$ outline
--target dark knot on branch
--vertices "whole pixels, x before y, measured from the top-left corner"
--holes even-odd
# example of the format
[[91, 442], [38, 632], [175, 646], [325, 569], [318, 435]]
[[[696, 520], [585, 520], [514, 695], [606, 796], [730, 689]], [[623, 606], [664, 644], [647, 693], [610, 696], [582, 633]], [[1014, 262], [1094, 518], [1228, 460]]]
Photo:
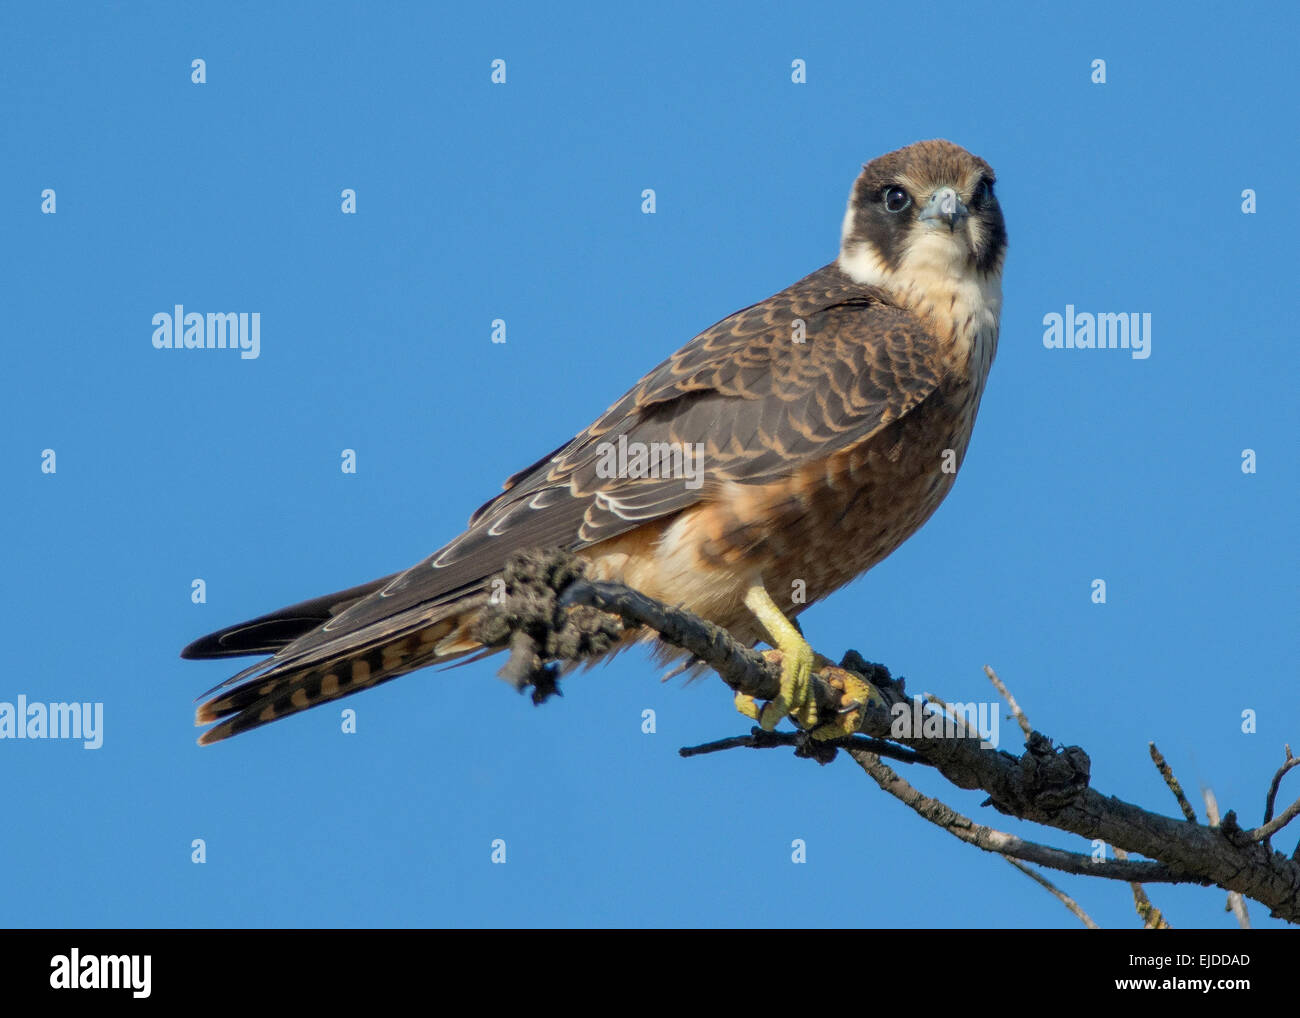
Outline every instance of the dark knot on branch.
[[1027, 739], [1025, 751], [1017, 760], [1014, 780], [1006, 783], [1004, 793], [990, 799], [1001, 812], [1022, 815], [1029, 811], [1052, 815], [1075, 802], [1089, 787], [1091, 760], [1082, 748], [1073, 746], [1056, 749], [1048, 737], [1034, 730]]
[[535, 704], [558, 692], [559, 661], [571, 662], [598, 657], [613, 648], [626, 634], [621, 618], [584, 605], [569, 606], [561, 602], [561, 594], [583, 578], [586, 563], [570, 553], [556, 548], [524, 552], [511, 558], [480, 613], [471, 636], [488, 648], [509, 645], [510, 655], [500, 674], [521, 691], [531, 686]]

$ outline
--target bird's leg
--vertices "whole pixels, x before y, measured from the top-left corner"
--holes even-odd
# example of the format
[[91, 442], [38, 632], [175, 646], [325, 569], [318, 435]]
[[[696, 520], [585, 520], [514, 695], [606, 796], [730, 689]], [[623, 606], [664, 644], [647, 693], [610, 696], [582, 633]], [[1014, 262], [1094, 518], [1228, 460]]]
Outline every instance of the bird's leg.
[[772, 731], [783, 717], [789, 714], [805, 729], [816, 723], [816, 709], [811, 693], [810, 679], [814, 661], [814, 652], [796, 628], [785, 616], [771, 598], [761, 582], [749, 588], [743, 601], [766, 630], [775, 649], [780, 652], [782, 669], [781, 686], [778, 695], [760, 711], [752, 697], [736, 694], [736, 706], [741, 713], [758, 721], [763, 730]]
[[[813, 737], [820, 740], [841, 738], [856, 731], [861, 718], [858, 709], [869, 700], [883, 704], [883, 699], [875, 688], [848, 672], [833, 666], [829, 660], [815, 653], [796, 627], [784, 615], [760, 583], [747, 590], [745, 604], [765, 628], [781, 660], [782, 670], [781, 686], [777, 697], [760, 710], [753, 697], [740, 693], [735, 696], [736, 707], [744, 715], [758, 721], [763, 730], [772, 731], [782, 718], [789, 714], [801, 728], [810, 729]], [[819, 725], [811, 683], [814, 664], [822, 668], [834, 688], [843, 691], [844, 708], [829, 722]]]

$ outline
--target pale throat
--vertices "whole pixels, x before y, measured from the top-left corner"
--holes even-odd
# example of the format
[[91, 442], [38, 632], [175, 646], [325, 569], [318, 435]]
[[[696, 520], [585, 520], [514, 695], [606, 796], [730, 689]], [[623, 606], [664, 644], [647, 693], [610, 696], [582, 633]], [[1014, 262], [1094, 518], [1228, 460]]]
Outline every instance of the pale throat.
[[1002, 295], [1000, 269], [982, 273], [971, 263], [964, 236], [929, 229], [914, 239], [896, 268], [890, 269], [865, 241], [843, 246], [838, 261], [840, 269], [859, 284], [874, 286], [886, 291], [902, 306], [924, 321], [943, 344], [945, 357], [955, 369], [983, 380], [996, 351]]

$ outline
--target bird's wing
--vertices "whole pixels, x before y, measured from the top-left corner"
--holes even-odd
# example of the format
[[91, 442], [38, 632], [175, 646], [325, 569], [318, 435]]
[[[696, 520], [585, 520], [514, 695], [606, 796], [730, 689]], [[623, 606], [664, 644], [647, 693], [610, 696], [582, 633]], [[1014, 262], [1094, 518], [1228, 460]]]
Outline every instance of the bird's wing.
[[[777, 294], [713, 325], [653, 370], [591, 426], [549, 456], [507, 480], [504, 491], [474, 513], [466, 531], [419, 564], [393, 578], [323, 598], [271, 614], [202, 639], [186, 649], [193, 656], [217, 656], [271, 645], [257, 633], [293, 635], [293, 626], [330, 614], [277, 649], [275, 656], [233, 677], [216, 689], [255, 675], [264, 689], [275, 676], [387, 644], [421, 630], [479, 596], [513, 553], [531, 547], [560, 546], [576, 551], [705, 501], [719, 482], [763, 483], [787, 474], [800, 465], [862, 441], [912, 409], [937, 388], [943, 375], [937, 342], [915, 318], [874, 289], [855, 284], [831, 264]], [[706, 482], [690, 487], [679, 477], [601, 477], [602, 450], [622, 437], [629, 443], [678, 443], [703, 446]], [[334, 611], [358, 591], [363, 595]]]
[[275, 653], [299, 638], [316, 629], [344, 610], [385, 586], [402, 574], [396, 573], [346, 590], [305, 601], [218, 631], [195, 640], [181, 651], [181, 658], [203, 659]]

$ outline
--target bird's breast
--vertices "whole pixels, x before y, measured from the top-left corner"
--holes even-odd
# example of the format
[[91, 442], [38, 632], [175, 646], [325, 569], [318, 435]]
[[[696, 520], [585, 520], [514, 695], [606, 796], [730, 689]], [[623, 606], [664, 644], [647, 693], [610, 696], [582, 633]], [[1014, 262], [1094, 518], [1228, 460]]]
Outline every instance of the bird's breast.
[[730, 482], [713, 491], [709, 499], [668, 521], [645, 527], [585, 551], [596, 577], [621, 581], [667, 603], [680, 605], [739, 633], [752, 631], [752, 618], [742, 602], [748, 586], [761, 581], [779, 606], [791, 617], [882, 561], [928, 519], [949, 492], [968, 445], [983, 378], [978, 383], [946, 382], [914, 409], [859, 444], [805, 464], [777, 482], [759, 485]]

